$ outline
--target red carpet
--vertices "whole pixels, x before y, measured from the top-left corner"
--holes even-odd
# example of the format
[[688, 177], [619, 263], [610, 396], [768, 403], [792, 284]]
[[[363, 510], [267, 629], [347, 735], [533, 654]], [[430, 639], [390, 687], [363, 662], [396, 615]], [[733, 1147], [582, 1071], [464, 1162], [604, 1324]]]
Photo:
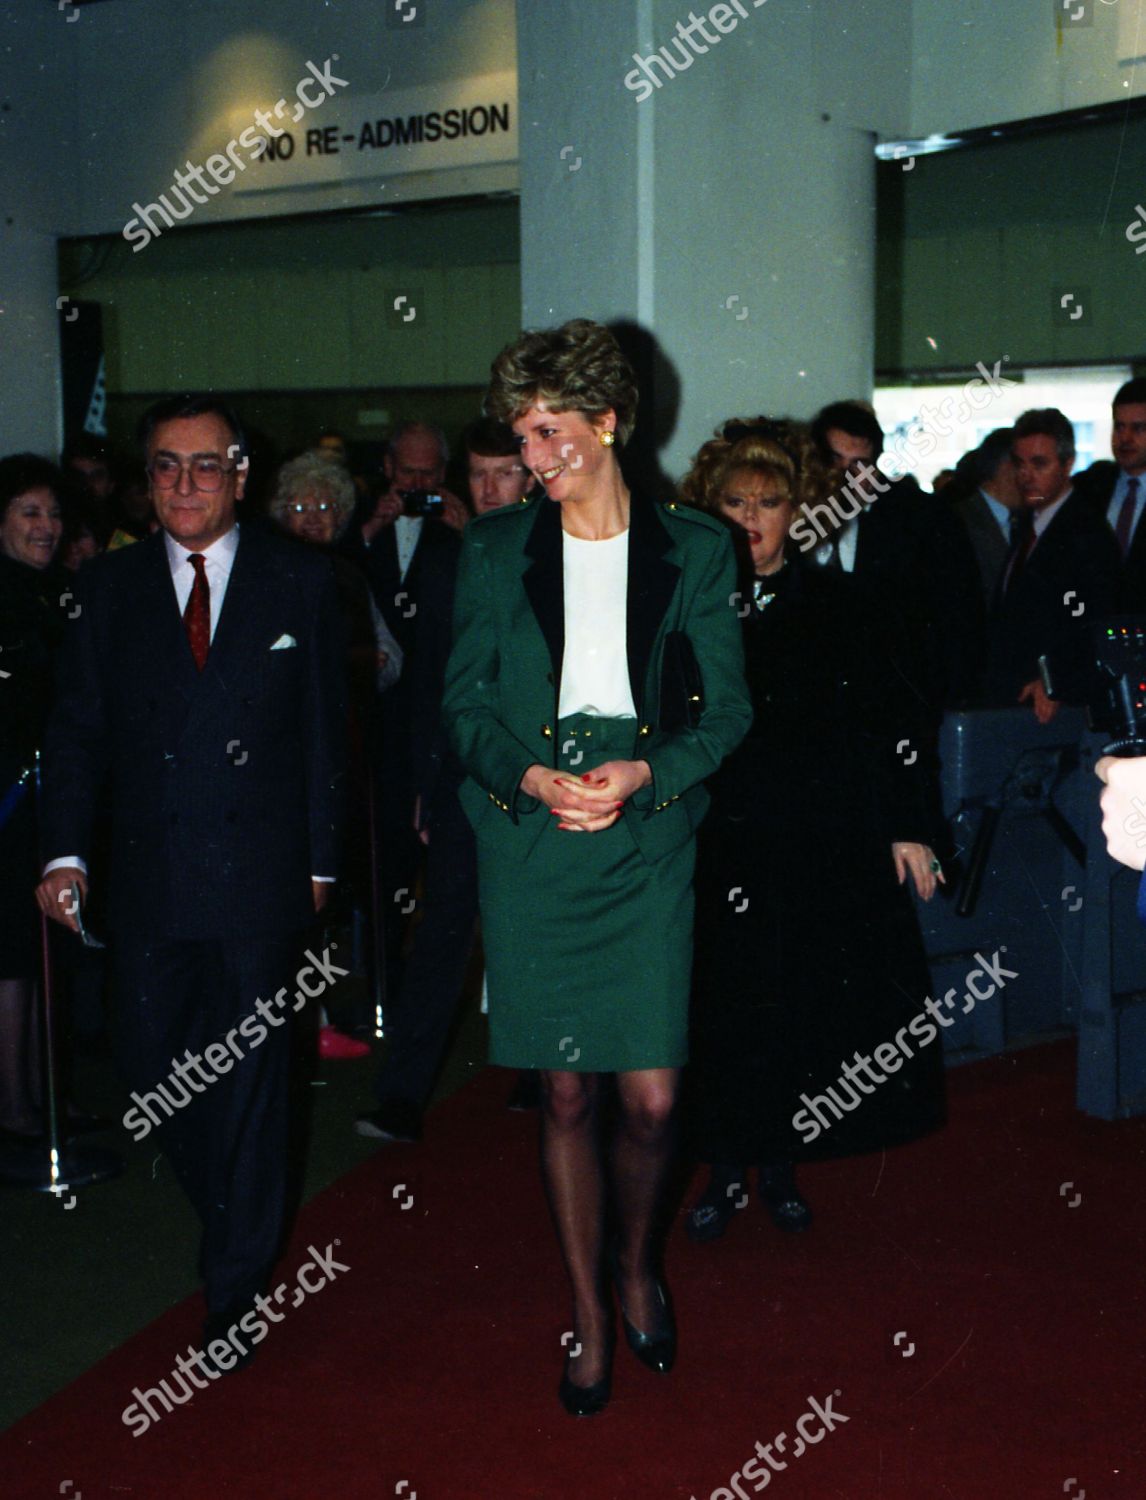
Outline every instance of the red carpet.
[[[695, 1248], [676, 1227], [667, 1260], [681, 1328], [681, 1356], [670, 1378], [654, 1377], [618, 1348], [613, 1403], [600, 1419], [570, 1420], [555, 1400], [566, 1308], [564, 1283], [536, 1172], [535, 1119], [503, 1110], [509, 1076], [491, 1069], [432, 1115], [425, 1146], [385, 1149], [307, 1206], [281, 1276], [292, 1281], [311, 1244], [349, 1267], [272, 1327], [252, 1367], [215, 1384], [135, 1438], [120, 1417], [135, 1387], [155, 1387], [200, 1332], [198, 1298], [174, 1309], [0, 1439], [0, 1493], [8, 1500], [182, 1500], [186, 1497], [385, 1500], [630, 1500], [759, 1493], [765, 1478], [753, 1445], [788, 1435], [767, 1488], [785, 1500], [888, 1500], [1146, 1497], [1143, 1267], [1146, 1121], [1104, 1125], [1073, 1112], [1073, 1048], [1063, 1044], [973, 1066], [951, 1075], [951, 1125], [943, 1135], [888, 1155], [811, 1167], [801, 1179], [819, 1217], [804, 1238], [776, 1234], [755, 1198], [719, 1245]], [[836, 1429], [795, 1457], [797, 1419], [830, 1396]]]

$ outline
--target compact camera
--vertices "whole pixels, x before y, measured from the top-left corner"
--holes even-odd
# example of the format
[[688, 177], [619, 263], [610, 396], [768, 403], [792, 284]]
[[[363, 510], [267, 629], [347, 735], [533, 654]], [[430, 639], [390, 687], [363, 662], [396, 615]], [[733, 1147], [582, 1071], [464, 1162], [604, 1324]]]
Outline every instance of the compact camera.
[[403, 510], [405, 515], [423, 517], [440, 516], [445, 508], [442, 495], [420, 490], [406, 490], [397, 492], [403, 504]]

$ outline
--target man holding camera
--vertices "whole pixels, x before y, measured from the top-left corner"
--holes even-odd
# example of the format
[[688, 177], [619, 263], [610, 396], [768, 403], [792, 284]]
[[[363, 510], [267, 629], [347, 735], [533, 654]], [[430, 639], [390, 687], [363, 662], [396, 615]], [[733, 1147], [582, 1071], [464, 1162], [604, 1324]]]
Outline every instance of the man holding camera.
[[449, 452], [442, 430], [420, 421], [402, 423], [391, 438], [383, 463], [386, 485], [379, 495], [373, 512], [346, 548], [366, 572], [377, 605], [404, 652], [415, 645], [418, 578], [429, 554], [438, 553], [454, 558], [460, 545], [458, 539], [469, 515], [462, 501], [444, 488]]
[[443, 486], [450, 453], [442, 430], [418, 420], [401, 424], [392, 435], [384, 461], [385, 484], [368, 519], [347, 538], [343, 550], [365, 572], [374, 600], [403, 652], [403, 672], [397, 684], [387, 693], [378, 744], [373, 748], [380, 874], [384, 910], [388, 993], [395, 995], [400, 977], [402, 945], [422, 848], [412, 825], [416, 787], [410, 744], [415, 664], [423, 622], [419, 611], [436, 609], [441, 591], [432, 583], [439, 575], [454, 576], [461, 534], [469, 515], [464, 504]]

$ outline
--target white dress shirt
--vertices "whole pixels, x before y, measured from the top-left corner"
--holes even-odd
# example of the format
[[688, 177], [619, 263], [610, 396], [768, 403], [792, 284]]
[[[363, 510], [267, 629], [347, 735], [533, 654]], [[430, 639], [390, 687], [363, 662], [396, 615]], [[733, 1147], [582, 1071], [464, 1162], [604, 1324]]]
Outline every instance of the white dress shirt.
[[[231, 529], [202, 552], [210, 597], [210, 641], [214, 638], [239, 541], [239, 528], [236, 523]], [[180, 615], [184, 614], [194, 583], [195, 571], [190, 562], [192, 552], [165, 532], [164, 537], [168, 561]]]
[[1073, 489], [1069, 489], [1066, 493], [1056, 501], [1035, 512], [1033, 525], [1036, 542], [1045, 531], [1072, 493]]
[[813, 553], [814, 559], [819, 565], [827, 565], [831, 562], [834, 549], [842, 571], [849, 574], [854, 571], [858, 540], [858, 515], [846, 521], [838, 531], [838, 540], [833, 550], [833, 541], [828, 539], [818, 545]]
[[587, 540], [563, 534], [563, 562], [565, 645], [558, 710], [559, 719], [577, 713], [613, 718], [636, 718], [636, 712], [628, 673], [627, 630], [628, 530], [607, 540]]
[[399, 515], [394, 522], [396, 546], [400, 578], [404, 581], [411, 561], [419, 540], [424, 520], [419, 516]]

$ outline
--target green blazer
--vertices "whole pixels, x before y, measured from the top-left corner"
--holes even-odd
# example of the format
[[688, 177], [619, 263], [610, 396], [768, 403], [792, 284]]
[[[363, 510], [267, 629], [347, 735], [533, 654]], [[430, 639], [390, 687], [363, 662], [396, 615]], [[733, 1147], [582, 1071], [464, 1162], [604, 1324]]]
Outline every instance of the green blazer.
[[[648, 761], [654, 781], [627, 801], [623, 815], [643, 855], [651, 862], [681, 847], [695, 833], [709, 802], [703, 782], [746, 734], [753, 714], [745, 681], [734, 550], [725, 527], [711, 517], [686, 505], [661, 505], [634, 494], [630, 514], [626, 635], [630, 685], [637, 710], [630, 758]], [[559, 506], [544, 496], [478, 517], [466, 527], [456, 587], [453, 644], [446, 675], [442, 719], [467, 774], [459, 795], [480, 843], [492, 838], [510, 854], [523, 858], [545, 826], [549, 810], [518, 787], [530, 764], [558, 766], [557, 715], [564, 650], [563, 539]], [[662, 654], [667, 633], [683, 630], [691, 641], [702, 676], [704, 705], [697, 727], [668, 732], [658, 727]]]

